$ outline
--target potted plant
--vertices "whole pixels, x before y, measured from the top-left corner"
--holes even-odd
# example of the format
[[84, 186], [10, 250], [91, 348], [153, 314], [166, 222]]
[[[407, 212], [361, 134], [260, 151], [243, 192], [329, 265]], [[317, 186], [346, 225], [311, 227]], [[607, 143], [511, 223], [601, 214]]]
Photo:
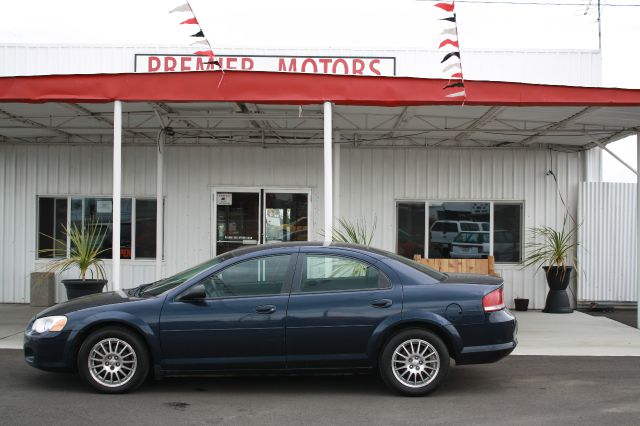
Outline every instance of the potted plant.
[[573, 311], [568, 297], [567, 290], [576, 262], [574, 252], [578, 245], [577, 238], [578, 225], [567, 225], [567, 219], [565, 215], [562, 228], [558, 230], [547, 226], [538, 227], [530, 229], [531, 240], [526, 247], [530, 250], [525, 259], [524, 267], [532, 266], [544, 269], [547, 282], [550, 290], [547, 296], [543, 312], [552, 313], [569, 313]]
[[338, 221], [338, 227], [332, 227], [332, 240], [338, 242], [356, 244], [367, 246], [370, 246], [374, 236], [377, 225], [377, 217], [374, 221], [370, 230], [368, 227], [366, 221], [358, 222], [355, 223], [341, 217]]
[[514, 297], [515, 310], [518, 311], [528, 311], [529, 299], [525, 298], [516, 297], [515, 299]]
[[63, 227], [64, 241], [47, 236], [55, 241], [57, 247], [53, 249], [41, 250], [41, 252], [49, 252], [55, 250], [59, 253], [62, 246], [63, 252], [67, 253], [66, 242], [67, 238], [69, 242], [69, 256], [51, 260], [46, 268], [46, 272], [61, 273], [75, 267], [79, 268], [79, 279], [68, 279], [62, 280], [69, 300], [83, 296], [102, 292], [107, 282], [103, 262], [100, 257], [107, 249], [101, 248], [106, 236], [107, 229], [92, 221], [82, 229], [73, 224], [69, 227]]

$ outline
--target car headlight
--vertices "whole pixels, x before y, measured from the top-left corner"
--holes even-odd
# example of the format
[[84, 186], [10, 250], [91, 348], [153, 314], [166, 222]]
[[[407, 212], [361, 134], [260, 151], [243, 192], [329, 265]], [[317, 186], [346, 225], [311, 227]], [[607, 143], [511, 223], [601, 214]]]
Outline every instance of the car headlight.
[[64, 316], [50, 316], [48, 317], [43, 317], [36, 320], [33, 324], [31, 328], [33, 332], [39, 333], [43, 333], [49, 331], [55, 332], [60, 331], [63, 329], [67, 322], [67, 318]]

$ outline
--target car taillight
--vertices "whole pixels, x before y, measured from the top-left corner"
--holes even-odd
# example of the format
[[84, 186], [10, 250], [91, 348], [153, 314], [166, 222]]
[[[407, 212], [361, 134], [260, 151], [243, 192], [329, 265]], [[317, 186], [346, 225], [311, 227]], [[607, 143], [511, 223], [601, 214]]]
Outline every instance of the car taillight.
[[483, 297], [483, 308], [485, 312], [492, 312], [501, 310], [505, 308], [503, 297], [503, 288], [501, 287], [489, 293]]

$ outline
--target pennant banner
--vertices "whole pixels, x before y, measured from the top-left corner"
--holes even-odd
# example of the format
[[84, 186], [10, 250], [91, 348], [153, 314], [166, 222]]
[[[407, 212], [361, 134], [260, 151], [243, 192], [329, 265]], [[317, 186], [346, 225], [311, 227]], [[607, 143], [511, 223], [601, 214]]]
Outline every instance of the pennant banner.
[[[180, 25], [198, 25], [198, 31], [189, 37], [200, 38], [189, 45], [194, 46], [199, 45], [209, 49], [207, 50], [199, 50], [193, 53], [196, 55], [209, 57], [208, 58], [207, 64], [212, 65], [211, 69], [213, 70], [213, 65], [217, 65], [224, 74], [224, 71], [219, 61], [215, 61], [215, 56], [211, 44], [205, 35], [195, 15], [195, 14], [188, 1], [184, 4], [179, 6], [171, 10], [169, 13], [180, 12], [188, 12], [192, 14], [192, 17], [180, 22]], [[219, 86], [222, 82], [222, 79], [219, 84]]]
[[443, 65], [443, 71], [448, 77], [448, 83], [442, 89], [446, 91], [462, 88], [462, 91], [459, 90], [455, 92], [444, 95], [449, 98], [458, 97], [466, 99], [466, 93], [463, 74], [456, 15], [455, 10], [455, 1], [451, 2], [441, 2], [434, 5], [437, 8], [453, 15], [440, 18], [440, 21], [444, 21], [448, 26], [441, 31], [440, 36], [445, 36], [440, 42], [438, 47], [441, 51], [447, 49], [441, 62]]
[[181, 12], [192, 12], [192, 11], [188, 3], [187, 3], [185, 4], [184, 4], [175, 8], [168, 13]]

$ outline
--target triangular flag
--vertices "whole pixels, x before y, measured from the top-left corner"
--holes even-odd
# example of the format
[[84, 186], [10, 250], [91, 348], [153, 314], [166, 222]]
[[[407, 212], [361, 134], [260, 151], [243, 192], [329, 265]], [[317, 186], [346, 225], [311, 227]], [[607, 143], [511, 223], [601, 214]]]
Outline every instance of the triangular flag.
[[459, 92], [458, 92], [447, 95], [445, 96], [449, 98], [454, 97], [465, 97], [466, 99], [466, 91], [464, 90]]
[[206, 51], [198, 51], [194, 52], [195, 55], [206, 56], [213, 57], [214, 55], [213, 51], [209, 50], [204, 50]]
[[434, 5], [434, 6], [442, 9], [448, 12], [452, 12], [454, 10], [455, 6], [455, 2], [450, 3], [452, 4], [446, 3], [438, 3]]
[[457, 36], [457, 31], [455, 27], [453, 28], [451, 28], [443, 30], [440, 34], [440, 35], [444, 35], [447, 34]]
[[191, 12], [192, 10], [187, 2], [186, 4], [184, 4], [175, 8], [168, 13], [181, 12]]
[[459, 72], [454, 74], [449, 78], [452, 79], [462, 79], [463, 76], [461, 72]]
[[457, 57], [459, 61], [460, 59], [460, 52], [451, 52], [447, 53], [441, 62], [442, 63], [446, 62], [446, 61], [452, 57]]
[[190, 36], [193, 37], [205, 37], [205, 36], [202, 30], [201, 30], [196, 33]]
[[446, 39], [440, 43], [439, 48], [441, 48], [447, 45], [450, 45], [457, 48], [459, 47], [458, 41], [455, 41], [450, 39]]
[[444, 72], [446, 73], [450, 71], [455, 68], [461, 71], [461, 64], [459, 63], [452, 63], [443, 69]]
[[439, 19], [442, 20], [443, 20], [455, 23], [456, 22], [456, 18], [455, 13], [453, 17], [443, 18]]
[[203, 40], [198, 40], [190, 44], [190, 46], [198, 45], [202, 45], [207, 46], [209, 45], [209, 41], [208, 43], [207, 39], [201, 39]]
[[188, 19], [180, 23], [180, 25], [185, 24], [198, 24], [198, 22], [196, 18], [194, 17], [189, 19]]

